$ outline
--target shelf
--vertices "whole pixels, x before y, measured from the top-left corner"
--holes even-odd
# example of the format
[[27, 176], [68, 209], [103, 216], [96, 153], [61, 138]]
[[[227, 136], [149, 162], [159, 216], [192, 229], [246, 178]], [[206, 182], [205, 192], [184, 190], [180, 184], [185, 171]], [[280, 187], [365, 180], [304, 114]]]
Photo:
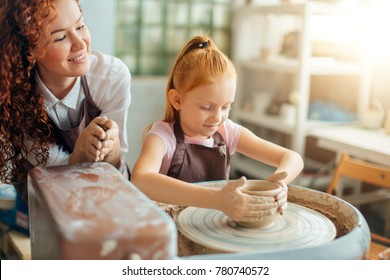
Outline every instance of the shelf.
[[259, 125], [266, 128], [275, 130], [288, 134], [290, 134], [294, 132], [294, 122], [289, 123], [283, 119], [279, 116], [274, 116], [262, 114], [262, 115], [251, 112], [242, 111], [238, 111], [234, 113], [234, 117], [236, 120], [243, 121], [250, 123], [250, 124]]
[[[350, 62], [349, 55], [331, 50], [312, 51], [313, 35], [315, 25], [330, 20], [348, 20], [347, 30], [339, 30], [358, 35], [362, 32], [360, 5], [342, 2], [336, 3], [324, 3], [309, 1], [302, 4], [283, 4], [272, 6], [264, 6], [252, 4], [239, 7], [235, 10], [233, 29], [235, 44], [233, 48], [234, 63], [237, 67], [240, 82], [237, 92], [237, 98], [233, 108], [232, 116], [234, 121], [250, 125], [253, 129], [257, 127], [267, 129], [271, 131], [258, 129], [258, 133], [269, 133], [269, 139], [279, 140], [279, 135], [274, 136], [271, 132], [278, 132], [288, 135], [282, 143], [290, 142], [289, 148], [305, 156], [307, 137], [312, 129], [343, 124], [349, 124], [353, 122], [326, 121], [310, 120], [310, 102], [314, 100], [340, 100], [340, 104], [346, 104], [349, 100], [345, 95], [352, 91], [357, 93], [350, 98], [356, 98], [356, 108], [348, 107], [348, 111], [356, 112], [359, 117], [369, 96], [369, 63], [360, 55]], [[249, 103], [253, 99], [253, 93], [269, 93], [269, 99], [282, 102], [290, 93], [295, 92], [299, 94], [295, 117], [288, 119], [283, 116], [268, 115], [263, 112], [242, 110], [256, 107]], [[295, 57], [283, 56], [280, 52], [275, 53], [277, 45], [276, 41], [283, 44], [286, 54], [293, 53]], [[266, 47], [271, 48], [271, 56], [263, 60], [258, 53]], [[335, 44], [339, 39], [343, 44], [345, 38], [336, 37]], [[300, 35], [285, 36], [294, 31]], [[334, 82], [327, 88], [325, 82]], [[359, 51], [361, 46], [356, 44]], [[311, 55], [318, 52], [318, 56]], [[338, 16], [347, 16], [344, 19]]]
[[[260, 115], [253, 112], [249, 112], [240, 110], [234, 113], [235, 120], [242, 121], [255, 125], [261, 126], [265, 128], [271, 129], [276, 131], [288, 134], [295, 134], [295, 121], [288, 121], [279, 116], [273, 116], [264, 114]], [[332, 126], [337, 125], [351, 124], [351, 122], [338, 122], [322, 121], [306, 119], [305, 133], [306, 131], [307, 135], [311, 130], [316, 129], [320, 127]]]
[[[361, 75], [363, 72], [362, 66], [356, 63], [353, 63], [338, 61], [331, 58], [311, 58], [308, 66], [308, 70], [309, 74], [314, 75], [327, 75], [331, 76], [344, 75]], [[263, 60], [257, 59], [246, 61], [239, 62], [239, 66], [251, 70], [259, 70], [266, 71], [283, 72], [287, 73], [296, 74], [299, 70], [300, 65], [297, 59], [286, 58], [280, 56], [272, 58], [265, 61]]]

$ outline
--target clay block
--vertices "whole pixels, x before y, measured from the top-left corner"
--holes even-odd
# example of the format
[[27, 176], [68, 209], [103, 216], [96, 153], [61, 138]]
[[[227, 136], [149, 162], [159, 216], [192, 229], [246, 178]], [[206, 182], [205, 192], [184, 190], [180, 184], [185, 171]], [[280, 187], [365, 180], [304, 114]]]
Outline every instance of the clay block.
[[177, 236], [175, 224], [168, 215], [161, 210], [149, 199], [110, 164], [104, 163], [85, 163], [77, 165], [71, 165], [42, 168], [37, 166], [29, 171], [28, 184], [31, 247], [32, 259], [88, 259], [92, 260], [107, 259], [171, 259], [177, 257]]

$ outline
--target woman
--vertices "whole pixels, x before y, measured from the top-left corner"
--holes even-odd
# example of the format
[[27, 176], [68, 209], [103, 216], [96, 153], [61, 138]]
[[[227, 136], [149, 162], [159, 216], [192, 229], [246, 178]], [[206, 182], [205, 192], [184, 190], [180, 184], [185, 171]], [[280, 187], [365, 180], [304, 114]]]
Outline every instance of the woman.
[[26, 191], [25, 180], [28, 169], [34, 166], [48, 166], [79, 163], [89, 161], [102, 161], [112, 164], [126, 176], [130, 176], [124, 159], [128, 149], [126, 135], [126, 126], [127, 112], [131, 101], [130, 90], [131, 77], [128, 68], [118, 59], [90, 49], [91, 38], [80, 8], [78, 0], [33, 0], [29, 1], [17, 0], [10, 1], [1, 0], [0, 9], [1, 31], [0, 74], [0, 180], [4, 183], [14, 183], [26, 202]]

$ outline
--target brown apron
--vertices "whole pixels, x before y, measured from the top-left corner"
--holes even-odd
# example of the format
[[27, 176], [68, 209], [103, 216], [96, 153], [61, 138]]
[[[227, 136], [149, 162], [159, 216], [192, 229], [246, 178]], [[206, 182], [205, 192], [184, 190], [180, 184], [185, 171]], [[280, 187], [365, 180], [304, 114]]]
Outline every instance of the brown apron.
[[[54, 135], [56, 143], [62, 145], [66, 148], [69, 153], [73, 153], [74, 146], [83, 128], [80, 124], [85, 123], [84, 127], [87, 127], [95, 117], [97, 117], [101, 114], [101, 110], [95, 103], [90, 94], [90, 91], [87, 82], [86, 77], [82, 75], [81, 79], [81, 83], [85, 94], [85, 98], [83, 106], [83, 110], [81, 114], [79, 126], [69, 129], [61, 129], [57, 127], [54, 123], [52, 124], [53, 128]], [[126, 169], [122, 172], [125, 177], [129, 180], [131, 174], [128, 166], [126, 163]]]
[[[85, 76], [81, 76], [81, 83], [84, 91], [85, 97], [83, 104], [83, 108], [80, 117], [79, 126], [69, 129], [62, 129], [57, 127], [53, 121], [49, 117], [49, 121], [51, 124], [53, 129], [52, 130], [56, 144], [62, 145], [69, 153], [73, 153], [74, 146], [83, 128], [82, 123], [85, 123], [84, 127], [87, 127], [90, 122], [96, 117], [100, 115], [101, 110], [95, 103], [92, 98], [90, 94], [89, 88]], [[27, 195], [27, 187], [26, 180], [20, 180], [22, 181], [12, 183], [15, 187], [23, 202], [27, 203], [28, 196]], [[26, 166], [26, 170], [28, 170], [34, 166], [25, 159], [24, 165]], [[124, 175], [129, 179], [130, 177], [130, 169], [126, 166], [127, 170]]]
[[60, 129], [52, 122], [53, 131], [56, 143], [64, 146], [69, 153], [73, 153], [74, 146], [83, 128], [81, 125], [84, 119], [85, 127], [87, 127], [92, 120], [100, 115], [101, 110], [95, 103], [92, 98], [90, 94], [89, 88], [85, 76], [81, 76], [81, 83], [84, 91], [85, 97], [80, 121], [79, 126], [73, 128], [67, 129]]
[[225, 180], [229, 178], [230, 164], [230, 155], [229, 150], [221, 135], [217, 132], [213, 135], [214, 141], [217, 146], [211, 148], [200, 145], [184, 143], [184, 135], [179, 121], [176, 121], [174, 125], [174, 133], [176, 138], [177, 144], [172, 160], [171, 165], [168, 171], [168, 176], [192, 183], [205, 181], [220, 180]]
[[[212, 136], [217, 146], [212, 148], [200, 145], [184, 143], [184, 135], [179, 120], [174, 123], [174, 131], [177, 143], [176, 149], [172, 159], [172, 162], [167, 175], [190, 183], [217, 180], [224, 180], [229, 178], [230, 164], [230, 155], [229, 150], [221, 135], [217, 132]], [[178, 256], [187, 256], [191, 254], [206, 254], [207, 252], [198, 245], [187, 238], [178, 230]], [[180, 212], [187, 207], [163, 203], [157, 203], [157, 205], [172, 217], [175, 223]]]

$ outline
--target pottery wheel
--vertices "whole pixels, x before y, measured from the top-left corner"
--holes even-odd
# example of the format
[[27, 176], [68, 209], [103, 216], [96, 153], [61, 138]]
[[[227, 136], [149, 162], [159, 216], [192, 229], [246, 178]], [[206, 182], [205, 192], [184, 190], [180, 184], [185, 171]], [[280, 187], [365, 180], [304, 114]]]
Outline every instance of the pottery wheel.
[[278, 215], [273, 224], [266, 228], [261, 229], [245, 228], [240, 226], [218, 210], [189, 207], [183, 210], [178, 216], [177, 223], [179, 231], [187, 238], [205, 247], [225, 252], [270, 252], [316, 246], [333, 240], [336, 236], [336, 227], [328, 218], [318, 212], [303, 206], [292, 203], [288, 203], [288, 207], [283, 216]]

